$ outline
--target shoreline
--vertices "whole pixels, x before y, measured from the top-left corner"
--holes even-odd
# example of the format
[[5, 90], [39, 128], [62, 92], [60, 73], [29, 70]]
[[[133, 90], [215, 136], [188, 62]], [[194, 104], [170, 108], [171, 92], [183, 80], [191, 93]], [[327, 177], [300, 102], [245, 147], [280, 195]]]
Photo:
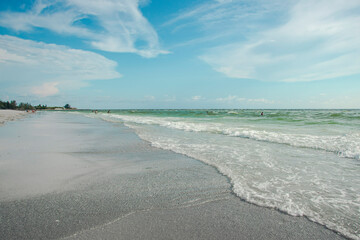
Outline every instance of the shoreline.
[[[282, 209], [267, 206], [258, 204], [247, 200], [236, 194], [234, 190], [234, 184], [231, 178], [225, 174], [220, 171], [217, 167], [217, 166], [213, 165], [201, 160], [185, 154], [176, 152], [172, 150], [160, 148], [155, 146], [149, 141], [140, 137], [137, 133], [136, 133], [142, 141], [144, 141], [148, 143], [151, 147], [158, 148], [165, 151], [169, 151], [175, 154], [179, 154], [199, 162], [214, 169], [217, 173], [225, 178], [226, 178], [227, 182], [230, 186], [229, 185], [230, 194], [237, 198], [241, 201], [247, 204], [249, 204], [257, 207], [264, 208], [276, 211], [287, 216], [298, 218], [303, 218], [310, 222], [315, 224], [328, 230], [342, 237], [342, 238], [351, 240], [352, 238], [349, 237], [345, 235], [340, 232], [330, 228], [325, 225], [324, 225], [313, 220], [307, 216], [306, 215], [298, 216], [292, 215], [285, 211], [281, 210]], [[130, 128], [132, 130], [135, 132], [134, 130]]]
[[[134, 131], [121, 124], [115, 124], [65, 113], [41, 113], [35, 118], [28, 118], [0, 128], [0, 143], [9, 142], [8, 148], [0, 148], [2, 169], [0, 173], [0, 180], [11, 188], [0, 183], [0, 214], [3, 218], [0, 228], [0, 237], [5, 239], [38, 238], [69, 239], [99, 239], [99, 237], [109, 239], [170, 239], [265, 239], [346, 239], [333, 231], [304, 217], [294, 217], [273, 209], [255, 205], [239, 198], [232, 190], [231, 180], [216, 168], [199, 160], [166, 150], [158, 149], [138, 137]], [[14, 152], [18, 144], [29, 145]], [[32, 148], [40, 144], [44, 149]], [[21, 170], [25, 163], [28, 168]], [[32, 139], [39, 139], [32, 143]]]

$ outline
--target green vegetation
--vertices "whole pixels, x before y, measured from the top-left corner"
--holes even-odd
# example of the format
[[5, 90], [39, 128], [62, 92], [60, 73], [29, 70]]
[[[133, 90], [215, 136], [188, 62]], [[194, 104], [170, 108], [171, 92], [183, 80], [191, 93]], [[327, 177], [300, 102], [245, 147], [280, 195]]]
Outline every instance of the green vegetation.
[[35, 109], [31, 104], [27, 103], [20, 103], [18, 106], [15, 100], [11, 100], [13, 101], [5, 101], [7, 102], [0, 101], [0, 109], [5, 109], [22, 110], [33, 110]]
[[4, 109], [23, 110], [53, 110], [64, 109], [68, 110], [75, 109], [77, 108], [71, 108], [70, 104], [67, 104], [63, 107], [49, 107], [46, 105], [42, 105], [40, 104], [36, 106], [32, 106], [31, 104], [27, 103], [20, 103], [18, 106], [17, 103], [15, 100], [10, 101], [1, 101], [0, 99], [0, 109]]

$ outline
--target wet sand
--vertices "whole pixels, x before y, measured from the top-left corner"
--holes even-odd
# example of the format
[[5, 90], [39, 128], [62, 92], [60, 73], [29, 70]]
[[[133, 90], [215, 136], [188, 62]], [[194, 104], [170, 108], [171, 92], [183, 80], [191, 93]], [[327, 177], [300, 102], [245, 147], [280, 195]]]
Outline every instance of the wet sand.
[[231, 185], [226, 177], [219, 174], [216, 169], [201, 162], [179, 154], [154, 148], [137, 137], [135, 133], [121, 124], [114, 124], [73, 114], [50, 112], [37, 114], [22, 121], [14, 121], [0, 127], [0, 239], [343, 239], [342, 237], [318, 224], [309, 221], [305, 218], [288, 216], [275, 210], [256, 206], [242, 201], [231, 192]]

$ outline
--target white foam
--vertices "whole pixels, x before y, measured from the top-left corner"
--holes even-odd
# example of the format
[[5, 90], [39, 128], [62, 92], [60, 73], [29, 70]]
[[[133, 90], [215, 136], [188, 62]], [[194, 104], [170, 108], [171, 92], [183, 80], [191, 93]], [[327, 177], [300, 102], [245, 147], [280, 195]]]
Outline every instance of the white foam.
[[271, 207], [295, 216], [304, 216], [354, 239], [360, 239], [360, 229], [359, 225], [360, 213], [360, 167], [355, 159], [346, 159], [338, 157], [347, 157], [359, 159], [360, 147], [360, 132], [355, 132], [344, 134], [316, 134], [293, 132], [285, 132], [278, 128], [261, 129], [251, 125], [241, 126], [224, 122], [205, 119], [190, 119], [171, 117], [127, 116], [127, 115], [98, 114], [95, 116], [105, 120], [115, 122], [123, 122], [127, 126], [134, 129], [142, 139], [148, 141], [155, 147], [166, 149], [198, 159], [217, 168], [221, 172], [230, 178], [233, 185], [234, 192], [243, 199], [261, 206]]
[[168, 128], [196, 132], [207, 132], [226, 135], [236, 137], [247, 138], [259, 141], [264, 141], [273, 143], [285, 144], [296, 147], [302, 147], [328, 151], [333, 152], [342, 157], [360, 159], [360, 131], [349, 133], [342, 135], [319, 135], [287, 133], [262, 130], [246, 127], [228, 126], [225, 124], [217, 122], [195, 122], [199, 120], [190, 119], [186, 121], [182, 118], [168, 117], [144, 117], [121, 115], [101, 115], [105, 120], [118, 119], [124, 122], [152, 125], [156, 125]]
[[294, 152], [292, 147], [286, 145], [276, 148], [267, 143], [250, 143], [246, 138], [236, 144], [226, 140], [225, 136], [214, 137], [206, 133], [202, 139], [199, 134], [189, 133], [181, 134], [172, 132], [168, 133], [160, 130], [154, 131], [131, 124], [126, 124], [131, 128], [135, 129], [141, 138], [150, 142], [153, 146], [183, 154], [200, 160], [214, 166], [231, 179], [234, 191], [238, 196], [247, 201], [262, 206], [275, 208], [294, 216], [305, 216], [312, 220], [355, 239], [359, 239], [358, 220], [360, 216], [359, 210], [360, 204], [360, 196], [359, 171], [348, 171], [347, 169], [355, 166], [348, 163], [337, 166], [339, 158], [335, 155], [323, 154], [313, 150], [301, 149]]

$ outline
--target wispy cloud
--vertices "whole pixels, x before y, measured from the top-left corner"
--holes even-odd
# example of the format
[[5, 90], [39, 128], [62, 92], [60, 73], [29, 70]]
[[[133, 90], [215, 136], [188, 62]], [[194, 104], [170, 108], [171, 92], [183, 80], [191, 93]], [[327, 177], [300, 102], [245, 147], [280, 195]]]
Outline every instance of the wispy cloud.
[[155, 99], [155, 97], [151, 95], [146, 95], [148, 96], [144, 96], [144, 99], [147, 101], [154, 101]]
[[226, 97], [217, 98], [216, 101], [223, 102], [229, 102], [236, 101], [240, 101], [245, 98], [239, 98], [238, 96], [232, 95], [230, 95]]
[[58, 93], [59, 89], [68, 89], [77, 88], [86, 85], [86, 82], [92, 80], [102, 80], [120, 78], [121, 74], [116, 71], [117, 63], [106, 58], [98, 54], [86, 51], [68, 48], [68, 47], [22, 39], [15, 37], [0, 35], [0, 69], [1, 75], [0, 82], [15, 85], [20, 89], [20, 84], [28, 94], [35, 94], [41, 96], [49, 96]]
[[[240, 41], [234, 41], [230, 44], [216, 46], [200, 57], [216, 70], [223, 73], [229, 77], [257, 79], [265, 81], [285, 81], [289, 82], [302, 81], [312, 81], [352, 75], [360, 73], [360, 31], [360, 16], [359, 12], [360, 2], [356, 0], [343, 1], [339, 0], [321, 1], [301, 0], [289, 9], [283, 19], [283, 23], [272, 26], [267, 26], [267, 29], [256, 28], [247, 35], [247, 39]], [[269, 23], [274, 18], [268, 18]]]
[[247, 103], [254, 103], [269, 104], [273, 104], [274, 102], [275, 101], [266, 99], [262, 98], [256, 99], [245, 98], [234, 95], [230, 95], [226, 97], [218, 98], [216, 100], [217, 102], [232, 103], [240, 102]]
[[145, 57], [153, 57], [167, 52], [160, 48], [157, 34], [151, 25], [143, 15], [139, 9], [139, 4], [144, 5], [149, 1], [121, 0], [105, 0], [101, 1], [91, 0], [66, 0], [62, 1], [36, 0], [34, 4], [30, 10], [26, 12], [4, 12], [0, 13], [0, 25], [6, 27], [11, 28], [17, 31], [23, 31], [27, 32], [31, 31], [35, 28], [44, 28], [60, 34], [76, 36], [88, 41], [93, 47], [104, 51], [115, 52], [126, 52], [135, 53]]
[[197, 95], [199, 96], [194, 96], [191, 98], [193, 101], [197, 101], [202, 99], [202, 96], [201, 96]]
[[212, 1], [205, 1], [202, 3], [181, 11], [171, 19], [162, 25], [165, 26], [170, 26], [176, 29], [184, 29], [188, 27], [196, 27], [208, 35], [223, 35], [224, 32], [231, 32], [237, 36], [248, 32], [255, 28], [264, 27], [268, 26], [269, 22], [263, 21], [266, 17], [272, 16], [275, 20], [277, 16], [282, 16], [283, 10], [292, 4], [293, 0], [289, 1], [275, 0], [271, 1], [263, 0], [214, 0]]
[[56, 94], [60, 91], [59, 90], [57, 87], [58, 83], [56, 82], [51, 82], [49, 83], [45, 83], [40, 86], [33, 87], [32, 89], [32, 93], [38, 96], [43, 97], [51, 96]]
[[209, 1], [211, 2], [201, 4], [191, 8], [184, 10], [180, 12], [175, 16], [171, 19], [163, 24], [163, 26], [168, 26], [173, 25], [177, 23], [198, 17], [200, 15], [201, 15], [205, 14], [213, 9], [217, 8], [222, 3], [218, 4], [220, 3], [216, 1]]

